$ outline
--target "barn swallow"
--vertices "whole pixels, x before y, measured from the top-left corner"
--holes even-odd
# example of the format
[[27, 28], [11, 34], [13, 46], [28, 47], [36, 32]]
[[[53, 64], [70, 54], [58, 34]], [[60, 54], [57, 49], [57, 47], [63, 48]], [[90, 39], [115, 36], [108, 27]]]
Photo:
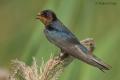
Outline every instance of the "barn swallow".
[[73, 57], [78, 59], [86, 63], [98, 68], [103, 71], [105, 70], [109, 70], [110, 68], [110, 66], [105, 63], [100, 59], [98, 58], [88, 50], [85, 46], [81, 44], [76, 36], [61, 22], [53, 11], [49, 10], [45, 10], [41, 11], [39, 14], [38, 12], [37, 19], [39, 19], [45, 26], [44, 33], [46, 37], [48, 40], [49, 41], [56, 46], [61, 49], [62, 52], [66, 54], [66, 53], [71, 56], [73, 56]]

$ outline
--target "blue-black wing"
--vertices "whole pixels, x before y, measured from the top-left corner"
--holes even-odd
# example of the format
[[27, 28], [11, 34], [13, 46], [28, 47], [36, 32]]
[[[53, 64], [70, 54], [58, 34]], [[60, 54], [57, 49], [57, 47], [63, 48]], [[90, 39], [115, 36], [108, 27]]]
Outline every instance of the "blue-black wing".
[[76, 37], [69, 29], [59, 22], [59, 23], [56, 24], [56, 23], [50, 26], [48, 26], [48, 29], [45, 29], [45, 33], [49, 41], [56, 45], [57, 46], [64, 49], [65, 48], [70, 48], [76, 45], [78, 45], [84, 53], [88, 53], [86, 52], [88, 51], [86, 47], [82, 45]]

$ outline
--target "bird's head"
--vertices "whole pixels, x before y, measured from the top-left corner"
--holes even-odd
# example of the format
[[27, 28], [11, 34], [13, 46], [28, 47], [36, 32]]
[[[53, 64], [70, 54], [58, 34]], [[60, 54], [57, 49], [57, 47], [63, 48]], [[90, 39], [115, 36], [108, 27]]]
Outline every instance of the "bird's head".
[[52, 22], [56, 20], [57, 20], [57, 18], [54, 12], [50, 10], [44, 10], [39, 13], [38, 14], [36, 19], [38, 19], [46, 26], [50, 24]]

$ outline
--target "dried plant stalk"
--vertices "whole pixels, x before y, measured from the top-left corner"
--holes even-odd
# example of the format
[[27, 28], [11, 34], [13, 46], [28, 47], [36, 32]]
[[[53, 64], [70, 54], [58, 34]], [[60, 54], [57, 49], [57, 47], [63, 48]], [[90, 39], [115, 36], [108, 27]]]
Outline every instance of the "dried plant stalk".
[[4, 68], [0, 68], [0, 80], [9, 80], [9, 71], [8, 70]]
[[[25, 63], [18, 60], [14, 60], [13, 62], [14, 68], [14, 70], [11, 76], [10, 75], [10, 80], [19, 80], [16, 78], [20, 76], [21, 77], [20, 80], [22, 79], [27, 80], [57, 80], [62, 72], [63, 72], [65, 67], [71, 63], [74, 59], [72, 56], [68, 56], [63, 58], [60, 57], [62, 56], [57, 55], [59, 56], [51, 57], [45, 64], [43, 59], [42, 61], [42, 63], [39, 69], [38, 66], [36, 62], [35, 58], [33, 58], [33, 64], [30, 66], [26, 65]], [[94, 40], [90, 38], [86, 39], [80, 42], [85, 46], [90, 50], [90, 49], [93, 50], [94, 48], [94, 44], [95, 46]], [[61, 54], [64, 56], [64, 54], [62, 53], [58, 53]], [[17, 77], [15, 76], [18, 75]]]

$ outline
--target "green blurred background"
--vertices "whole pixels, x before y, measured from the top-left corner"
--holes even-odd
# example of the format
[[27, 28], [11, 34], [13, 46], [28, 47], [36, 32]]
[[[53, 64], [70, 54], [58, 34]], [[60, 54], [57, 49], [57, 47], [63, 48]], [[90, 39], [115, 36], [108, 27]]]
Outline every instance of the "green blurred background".
[[[94, 52], [94, 54], [95, 54], [101, 58], [106, 62], [112, 66], [112, 69], [106, 73], [104, 73], [95, 68], [83, 63], [83, 62], [76, 60], [70, 65], [66, 68], [64, 73], [61, 75], [60, 80], [120, 80], [120, 41], [120, 1], [118, 0], [4, 0], [0, 0], [0, 67], [10, 67], [10, 61], [17, 58], [26, 62], [30, 64], [32, 60], [32, 57], [35, 56], [37, 60], [41, 60], [42, 56], [45, 60], [48, 60], [50, 55], [58, 52], [59, 50], [53, 45], [48, 42], [43, 33], [43, 28], [44, 30], [43, 24], [40, 23], [40, 21], [36, 20], [36, 14], [42, 10], [46, 9], [50, 9], [54, 11], [62, 22], [67, 26], [68, 26], [71, 31], [74, 32], [77, 37], [81, 40], [90, 37], [94, 38], [96, 42], [96, 48]], [[112, 2], [112, 3], [108, 4], [102, 4], [98, 2]], [[113, 1], [117, 4], [112, 4], [113, 2]]]

